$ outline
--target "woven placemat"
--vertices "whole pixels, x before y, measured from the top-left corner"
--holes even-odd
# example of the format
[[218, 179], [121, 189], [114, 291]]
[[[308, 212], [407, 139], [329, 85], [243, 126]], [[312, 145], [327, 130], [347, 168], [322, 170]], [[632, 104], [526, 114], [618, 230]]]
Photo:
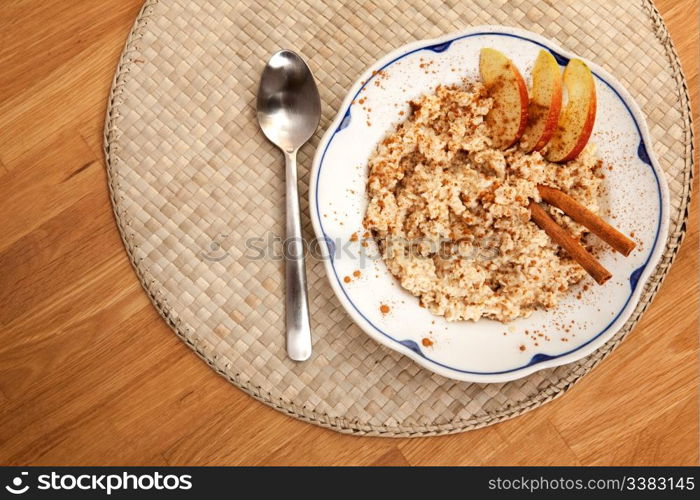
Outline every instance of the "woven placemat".
[[[423, 436], [469, 430], [511, 418], [558, 397], [609, 354], [630, 331], [650, 303], [675, 256], [684, 234], [692, 175], [692, 130], [687, 88], [669, 34], [651, 0], [545, 2], [522, 0], [443, 0], [281, 1], [147, 0], [135, 24], [116, 72], [105, 126], [105, 152], [115, 215], [127, 250], [143, 286], [164, 319], [211, 367], [250, 395], [289, 415], [343, 432], [388, 436]], [[543, 371], [510, 383], [485, 385], [459, 382], [437, 376], [371, 340], [352, 323], [333, 294], [320, 261], [309, 258], [308, 267], [314, 346], [314, 358], [300, 365], [289, 360], [285, 354], [283, 280], [283, 262], [270, 258], [253, 258], [262, 246], [275, 246], [273, 235], [284, 235], [282, 155], [259, 133], [254, 108], [256, 87], [262, 67], [272, 52], [284, 47], [299, 51], [310, 63], [320, 87], [324, 113], [319, 131], [299, 155], [304, 232], [309, 239], [313, 237], [308, 217], [307, 178], [315, 147], [351, 85], [363, 70], [383, 54], [410, 41], [434, 37], [475, 24], [504, 24], [518, 26], [551, 38], [565, 48], [599, 63], [625, 84], [645, 112], [671, 192], [670, 235], [663, 259], [629, 322], [604, 347], [577, 363]]]

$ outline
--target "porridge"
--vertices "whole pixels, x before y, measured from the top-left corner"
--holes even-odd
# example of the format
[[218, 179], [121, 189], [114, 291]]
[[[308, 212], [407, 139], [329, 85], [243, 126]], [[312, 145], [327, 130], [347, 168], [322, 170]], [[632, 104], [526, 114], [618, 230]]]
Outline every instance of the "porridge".
[[[420, 299], [420, 305], [450, 321], [486, 318], [505, 321], [528, 316], [537, 309], [554, 307], [569, 288], [587, 273], [541, 229], [530, 220], [529, 200], [539, 201], [538, 184], [563, 190], [592, 212], [597, 214], [602, 175], [600, 162], [590, 144], [574, 159], [565, 163], [549, 163], [540, 152], [525, 153], [517, 144], [505, 150], [496, 149], [489, 135], [485, 118], [494, 104], [482, 82], [462, 87], [438, 87], [434, 93], [411, 102], [411, 115], [381, 142], [369, 160], [368, 205], [363, 224], [377, 240], [384, 262], [403, 288]], [[581, 241], [587, 230], [555, 208], [546, 207], [552, 218], [576, 240]]]

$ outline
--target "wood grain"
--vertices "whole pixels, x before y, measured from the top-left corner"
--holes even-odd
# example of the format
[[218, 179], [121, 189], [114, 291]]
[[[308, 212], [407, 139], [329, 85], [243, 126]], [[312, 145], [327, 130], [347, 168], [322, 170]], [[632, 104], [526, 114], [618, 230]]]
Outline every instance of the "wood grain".
[[[116, 62], [142, 0], [76, 0], [72, 2], [19, 0], [4, 2], [0, 19], [0, 342], [0, 464], [343, 464], [366, 465], [452, 464], [664, 465], [698, 464], [698, 207], [694, 200], [685, 243], [658, 296], [636, 329], [614, 354], [563, 397], [535, 411], [495, 426], [454, 436], [410, 440], [350, 437], [299, 422], [256, 402], [214, 373], [175, 337], [150, 304], [128, 262], [111, 213], [101, 147], [104, 110]], [[698, 120], [698, 0], [657, 0], [681, 57], [692, 93], [696, 124]]]

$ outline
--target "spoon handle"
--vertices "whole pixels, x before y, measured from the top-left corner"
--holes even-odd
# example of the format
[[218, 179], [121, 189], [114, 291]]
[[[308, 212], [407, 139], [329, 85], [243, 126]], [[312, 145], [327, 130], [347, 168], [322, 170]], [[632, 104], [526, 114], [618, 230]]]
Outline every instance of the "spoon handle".
[[283, 250], [285, 256], [287, 352], [291, 359], [297, 361], [305, 361], [310, 357], [312, 350], [307, 293], [307, 286], [304, 256], [304, 248], [302, 236], [297, 181], [297, 173], [296, 152], [285, 152], [286, 174], [286, 240]]

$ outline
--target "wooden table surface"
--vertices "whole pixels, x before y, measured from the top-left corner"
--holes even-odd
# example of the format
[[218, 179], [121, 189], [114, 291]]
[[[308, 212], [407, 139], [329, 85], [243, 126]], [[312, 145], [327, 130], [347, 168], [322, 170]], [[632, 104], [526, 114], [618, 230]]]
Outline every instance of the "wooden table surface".
[[[0, 346], [0, 464], [122, 464], [491, 464], [648, 465], [698, 463], [698, 204], [694, 199], [685, 242], [660, 292], [638, 326], [617, 351], [562, 398], [515, 419], [477, 431], [435, 438], [405, 439], [362, 438], [346, 436], [289, 418], [248, 397], [212, 371], [172, 333], [147, 299], [129, 263], [111, 212], [101, 146], [104, 112], [116, 62], [142, 0], [10, 1], [0, 7]], [[691, 90], [698, 123], [698, 0], [657, 0], [678, 49]]]

